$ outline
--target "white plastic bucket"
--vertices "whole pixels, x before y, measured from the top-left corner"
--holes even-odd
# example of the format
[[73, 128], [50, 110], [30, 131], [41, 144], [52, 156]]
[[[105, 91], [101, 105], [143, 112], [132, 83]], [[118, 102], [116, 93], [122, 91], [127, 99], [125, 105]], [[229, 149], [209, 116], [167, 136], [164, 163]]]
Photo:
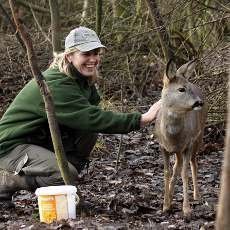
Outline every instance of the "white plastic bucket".
[[36, 189], [35, 193], [38, 197], [38, 201], [40, 220], [41, 222], [50, 223], [54, 221], [55, 220], [68, 219], [70, 218], [75, 219], [76, 217], [76, 206], [79, 201], [79, 198], [76, 193], [78, 189], [74, 186], [68, 185], [64, 185], [62, 186], [55, 186], [41, 187], [37, 189]]

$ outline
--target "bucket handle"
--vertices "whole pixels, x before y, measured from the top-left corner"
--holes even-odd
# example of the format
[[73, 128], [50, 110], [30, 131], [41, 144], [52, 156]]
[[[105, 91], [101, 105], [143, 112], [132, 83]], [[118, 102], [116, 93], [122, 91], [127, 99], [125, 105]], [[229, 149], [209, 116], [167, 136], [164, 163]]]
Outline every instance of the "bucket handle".
[[76, 192], [75, 200], [75, 204], [78, 205], [80, 201], [80, 198]]

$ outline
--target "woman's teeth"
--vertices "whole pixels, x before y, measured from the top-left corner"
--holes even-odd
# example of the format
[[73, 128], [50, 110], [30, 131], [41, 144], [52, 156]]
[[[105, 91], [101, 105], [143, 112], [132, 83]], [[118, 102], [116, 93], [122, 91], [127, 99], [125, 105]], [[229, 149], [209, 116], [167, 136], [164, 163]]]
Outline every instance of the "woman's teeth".
[[91, 68], [95, 67], [95, 65], [86, 65], [87, 68]]

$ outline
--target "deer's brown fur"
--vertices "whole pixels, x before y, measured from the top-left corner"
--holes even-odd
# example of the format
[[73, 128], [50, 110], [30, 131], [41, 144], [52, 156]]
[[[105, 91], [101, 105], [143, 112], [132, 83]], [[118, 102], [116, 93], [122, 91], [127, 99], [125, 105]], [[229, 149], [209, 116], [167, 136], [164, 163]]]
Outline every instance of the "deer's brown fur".
[[[156, 135], [162, 150], [164, 161], [164, 175], [165, 189], [163, 209], [165, 211], [169, 210], [171, 206], [175, 183], [179, 175], [181, 174], [183, 183], [183, 212], [185, 217], [190, 217], [191, 212], [188, 195], [188, 167], [190, 162], [192, 173], [192, 177], [194, 189], [193, 195], [195, 200], [199, 198], [199, 195], [197, 183], [197, 161], [196, 156], [200, 146], [202, 143], [203, 132], [206, 119], [206, 105], [200, 89], [196, 86], [187, 80], [191, 75], [195, 67], [195, 61], [190, 61], [182, 66], [177, 70], [172, 62], [169, 62], [167, 66], [165, 75], [163, 80], [164, 84], [162, 92], [162, 106], [160, 111], [157, 116], [156, 123]], [[171, 176], [170, 163], [170, 155], [176, 154], [176, 160], [173, 168], [173, 172]]]

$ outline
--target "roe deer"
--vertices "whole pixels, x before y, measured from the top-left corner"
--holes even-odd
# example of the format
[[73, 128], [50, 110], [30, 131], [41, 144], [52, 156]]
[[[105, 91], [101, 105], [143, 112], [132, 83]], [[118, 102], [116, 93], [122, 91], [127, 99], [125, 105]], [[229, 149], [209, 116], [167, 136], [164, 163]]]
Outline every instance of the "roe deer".
[[[161, 98], [162, 102], [162, 106], [157, 116], [155, 128], [157, 138], [160, 144], [163, 153], [164, 163], [164, 198], [163, 211], [170, 210], [176, 180], [180, 173], [181, 173], [183, 184], [183, 213], [185, 218], [190, 218], [191, 212], [188, 196], [188, 169], [189, 163], [191, 164], [192, 176], [194, 191], [193, 195], [195, 200], [199, 199], [199, 195], [197, 181], [197, 162], [196, 155], [202, 142], [204, 127], [207, 113], [206, 110], [206, 106], [200, 89], [186, 79], [192, 75], [195, 67], [195, 61], [191, 61], [183, 65], [177, 70], [174, 63], [171, 60], [167, 65], [165, 74], [163, 80], [164, 85], [163, 86]], [[176, 154], [176, 160], [173, 169], [173, 173], [171, 179], [170, 158], [170, 154]]]

